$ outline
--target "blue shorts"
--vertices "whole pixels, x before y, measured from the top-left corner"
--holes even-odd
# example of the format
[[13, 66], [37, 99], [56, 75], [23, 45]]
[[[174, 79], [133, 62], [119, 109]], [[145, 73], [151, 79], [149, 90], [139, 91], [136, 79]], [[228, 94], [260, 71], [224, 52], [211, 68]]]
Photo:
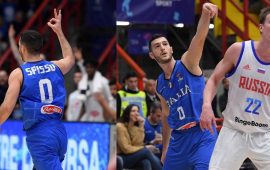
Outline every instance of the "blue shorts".
[[201, 131], [200, 127], [198, 124], [197, 126], [183, 131], [177, 130], [172, 131], [171, 137], [169, 145], [164, 163], [163, 170], [208, 170], [210, 160], [214, 147], [217, 137], [217, 132], [212, 136], [209, 131]]
[[30, 129], [26, 131], [26, 140], [28, 148], [34, 164], [34, 167], [38, 170], [62, 170], [61, 163], [64, 159], [65, 154], [67, 149], [67, 136], [66, 131], [64, 126], [61, 122], [60, 120], [49, 120], [47, 121], [38, 123]]

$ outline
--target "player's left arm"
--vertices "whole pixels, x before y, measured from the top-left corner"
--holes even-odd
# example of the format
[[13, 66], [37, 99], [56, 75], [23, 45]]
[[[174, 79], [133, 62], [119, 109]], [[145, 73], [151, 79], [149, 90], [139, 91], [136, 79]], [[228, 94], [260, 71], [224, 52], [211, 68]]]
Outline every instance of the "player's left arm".
[[183, 55], [181, 59], [184, 64], [190, 72], [196, 75], [201, 75], [202, 73], [201, 69], [200, 69], [199, 65], [203, 50], [205, 40], [208, 33], [210, 21], [211, 18], [217, 15], [218, 9], [216, 5], [209, 3], [204, 3], [202, 9], [202, 13], [198, 24], [196, 33], [192, 40], [188, 49]]
[[9, 117], [13, 110], [15, 106], [19, 95], [22, 82], [22, 73], [20, 69], [18, 68], [11, 72], [8, 82], [9, 86], [8, 89], [6, 93], [5, 98], [1, 106], [0, 107], [0, 124], [1, 124]]

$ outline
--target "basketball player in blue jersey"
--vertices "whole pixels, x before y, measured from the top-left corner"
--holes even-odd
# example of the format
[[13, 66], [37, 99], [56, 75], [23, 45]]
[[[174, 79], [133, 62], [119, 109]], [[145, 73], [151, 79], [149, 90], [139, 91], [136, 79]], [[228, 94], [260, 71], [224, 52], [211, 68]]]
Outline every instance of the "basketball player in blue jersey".
[[157, 62], [164, 72], [157, 78], [157, 92], [161, 100], [162, 106], [162, 119], [163, 151], [161, 159], [164, 165], [163, 170], [188, 170], [192, 169], [199, 170], [207, 170], [216, 139], [216, 131], [212, 131], [213, 135], [208, 131], [203, 132], [200, 128], [199, 123], [202, 105], [203, 91], [205, 83], [201, 68], [199, 66], [204, 44], [208, 31], [211, 18], [217, 15], [218, 10], [216, 5], [209, 3], [204, 3], [202, 9], [202, 13], [197, 27], [197, 31], [191, 42], [189, 47], [180, 60], [175, 60], [172, 55], [173, 54], [173, 50], [168, 41], [164, 36], [160, 35], [153, 36], [149, 43], [149, 56]]
[[62, 31], [61, 24], [61, 10], [58, 11], [54, 8], [54, 17], [48, 22], [48, 26], [55, 32], [59, 40], [62, 49], [63, 59], [51, 62], [43, 60], [40, 55], [40, 51], [43, 45], [42, 37], [38, 32], [30, 30], [24, 32], [20, 35], [19, 46], [19, 51], [24, 62], [20, 67], [11, 72], [9, 79], [9, 86], [6, 94], [5, 99], [0, 108], [0, 123], [2, 124], [10, 115], [16, 103], [18, 96], [23, 110], [23, 128], [26, 132], [26, 139], [27, 145], [34, 163], [34, 169], [41, 170], [57, 170], [62, 169], [61, 164], [67, 149], [67, 137], [65, 128], [61, 122], [66, 95], [64, 84], [64, 79], [63, 75], [67, 73], [74, 64], [75, 60], [71, 48]]
[[241, 42], [237, 42], [231, 45], [227, 50], [223, 59], [219, 62], [207, 83], [204, 92], [204, 99], [201, 117], [201, 126], [202, 128], [211, 130], [214, 119], [213, 112], [210, 106], [219, 84], [226, 76], [229, 81], [228, 101], [225, 110], [223, 111], [224, 121], [223, 126], [219, 134], [211, 159], [209, 167], [212, 170], [220, 169], [221, 170], [230, 170], [239, 169], [245, 159], [248, 157], [259, 170], [270, 170], [270, 93], [270, 45], [270, 8], [265, 8], [260, 12], [259, 23], [260, 38], [257, 42], [252, 40]]

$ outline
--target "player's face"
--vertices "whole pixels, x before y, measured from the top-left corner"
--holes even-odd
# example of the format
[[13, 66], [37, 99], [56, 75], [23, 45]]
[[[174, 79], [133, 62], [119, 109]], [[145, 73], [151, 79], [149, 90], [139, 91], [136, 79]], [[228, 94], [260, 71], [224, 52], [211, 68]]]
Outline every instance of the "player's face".
[[265, 38], [270, 41], [270, 14], [268, 14], [265, 19], [265, 21], [262, 25], [261, 23], [260, 26], [261, 35]]
[[163, 64], [169, 63], [171, 61], [172, 57], [173, 50], [168, 41], [165, 37], [161, 37], [156, 39], [151, 42], [151, 47], [152, 51], [149, 54], [151, 58], [156, 60], [158, 63]]
[[131, 110], [130, 116], [130, 120], [131, 122], [135, 122], [138, 121], [139, 113], [139, 108], [137, 106], [133, 106]]

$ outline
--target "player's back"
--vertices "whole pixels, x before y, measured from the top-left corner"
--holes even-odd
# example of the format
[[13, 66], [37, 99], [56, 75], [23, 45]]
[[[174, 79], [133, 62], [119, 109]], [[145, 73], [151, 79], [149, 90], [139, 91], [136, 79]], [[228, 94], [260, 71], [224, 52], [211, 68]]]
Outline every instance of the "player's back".
[[64, 78], [62, 73], [58, 66], [51, 62], [43, 60], [35, 62], [27, 62], [20, 67], [23, 73], [23, 82], [21, 88], [20, 97], [20, 101], [23, 112], [24, 130], [31, 128], [36, 123], [52, 119], [56, 119], [57, 120], [61, 119], [64, 107], [66, 95], [64, 84]]

